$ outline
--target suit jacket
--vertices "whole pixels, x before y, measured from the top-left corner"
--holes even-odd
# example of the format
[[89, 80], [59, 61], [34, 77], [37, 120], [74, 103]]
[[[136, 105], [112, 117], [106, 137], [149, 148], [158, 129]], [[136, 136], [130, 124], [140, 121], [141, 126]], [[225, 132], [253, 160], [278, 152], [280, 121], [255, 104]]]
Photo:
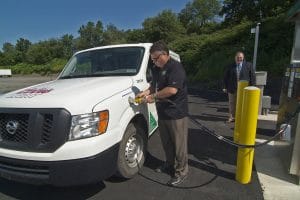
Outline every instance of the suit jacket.
[[[224, 84], [224, 88], [227, 89], [227, 92], [232, 93], [236, 93], [237, 89], [237, 76], [236, 63], [233, 63], [226, 68], [224, 75], [224, 80], [223, 78]], [[256, 78], [255, 71], [251, 63], [243, 61], [242, 66], [240, 73], [239, 80], [245, 80], [249, 81], [249, 85], [254, 86], [256, 83]]]

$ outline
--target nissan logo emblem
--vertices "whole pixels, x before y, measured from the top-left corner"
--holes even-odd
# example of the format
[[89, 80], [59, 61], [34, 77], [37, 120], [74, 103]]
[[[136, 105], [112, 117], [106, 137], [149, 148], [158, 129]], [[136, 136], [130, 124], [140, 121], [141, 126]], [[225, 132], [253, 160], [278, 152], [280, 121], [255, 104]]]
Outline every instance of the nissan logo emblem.
[[17, 121], [8, 121], [6, 125], [6, 129], [9, 134], [14, 135], [18, 128], [19, 124]]

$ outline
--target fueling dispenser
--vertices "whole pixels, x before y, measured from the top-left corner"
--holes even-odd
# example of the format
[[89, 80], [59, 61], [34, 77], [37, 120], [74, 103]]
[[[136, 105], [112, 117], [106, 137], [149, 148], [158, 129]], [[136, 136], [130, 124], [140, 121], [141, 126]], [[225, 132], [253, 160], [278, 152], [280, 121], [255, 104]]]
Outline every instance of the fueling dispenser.
[[[300, 1], [298, 1], [295, 6], [290, 9], [288, 13], [288, 20], [296, 23], [295, 24], [294, 41], [292, 51], [290, 64], [287, 68], [283, 79], [280, 97], [279, 110], [278, 114], [277, 127], [285, 126], [286, 119], [290, 117], [298, 110], [299, 112], [300, 100]], [[296, 175], [299, 182], [300, 172], [300, 116], [298, 112], [286, 127], [287, 127], [282, 137], [283, 140], [288, 141], [288, 144], [284, 161], [285, 166], [287, 166], [289, 174]]]

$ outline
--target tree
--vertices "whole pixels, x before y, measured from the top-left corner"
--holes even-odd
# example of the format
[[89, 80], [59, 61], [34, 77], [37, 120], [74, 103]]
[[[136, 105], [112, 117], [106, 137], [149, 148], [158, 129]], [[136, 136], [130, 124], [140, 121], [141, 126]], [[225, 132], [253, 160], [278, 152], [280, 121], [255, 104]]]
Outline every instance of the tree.
[[274, 17], [286, 12], [293, 4], [296, 0], [275, 0], [277, 1], [271, 0], [246, 0], [248, 1], [242, 0], [224, 0], [223, 5], [223, 7], [220, 13], [220, 14], [225, 16], [225, 21], [231, 23], [238, 23], [242, 21], [244, 19], [249, 20], [255, 22], [260, 21], [265, 18], [270, 17]]
[[188, 2], [185, 7], [179, 14], [179, 18], [181, 22], [188, 31], [189, 32], [194, 32], [194, 31], [197, 27], [201, 27], [209, 22], [212, 22], [217, 15], [219, 14], [221, 7], [219, 0], [193, 0], [192, 2]]
[[15, 49], [14, 45], [10, 44], [12, 43], [6, 42], [3, 44], [2, 51], [3, 49], [3, 53], [10, 53], [14, 51], [15, 51]]
[[264, 18], [273, 16], [277, 16], [282, 13], [286, 13], [295, 2], [295, 0], [275, 0], [277, 1], [271, 0], [261, 0], [257, 3], [258, 9], [259, 9], [261, 13], [261, 17]]
[[257, 7], [256, 5], [258, 1], [256, 0], [246, 0], [248, 1], [240, 0], [224, 0], [223, 5], [223, 7], [220, 13], [220, 14], [225, 16], [225, 21], [227, 22], [234, 23], [238, 23], [242, 21], [244, 19], [250, 19], [255, 20], [257, 12]]
[[50, 39], [41, 43], [43, 47], [47, 48], [48, 49], [49, 49], [51, 59], [56, 58], [64, 58], [64, 48], [62, 43], [61, 40], [57, 39]]
[[125, 35], [124, 31], [118, 30], [118, 29], [115, 25], [111, 24], [108, 24], [104, 33], [103, 34], [103, 45], [115, 44], [126, 43]]
[[21, 52], [25, 52], [28, 51], [29, 47], [30, 47], [31, 43], [28, 39], [27, 39], [22, 38], [18, 39], [16, 44], [15, 47], [16, 50]]
[[96, 26], [93, 22], [89, 22], [85, 25], [82, 25], [78, 31], [80, 35], [77, 45], [77, 48], [80, 49], [84, 49], [93, 47], [100, 46], [103, 44], [103, 26], [101, 21], [97, 21]]
[[125, 32], [126, 37], [126, 41], [129, 43], [141, 43], [145, 41], [145, 34], [143, 29], [134, 29], [132, 30], [130, 29]]
[[148, 18], [144, 20], [143, 25], [144, 32], [146, 40], [150, 42], [158, 41], [159, 40], [163, 40], [168, 43], [183, 35], [185, 33], [185, 29], [178, 19], [177, 15], [170, 10], [164, 10], [157, 16], [152, 18]]
[[13, 45], [10, 43], [7, 42], [3, 44], [3, 49], [2, 47], [3, 52], [2, 57], [2, 64], [5, 65], [12, 65], [16, 64], [16, 54], [17, 56], [16, 51], [14, 45]]
[[5, 65], [5, 59], [4, 55], [0, 50], [0, 66], [3, 65]]
[[47, 63], [48, 62], [52, 59], [51, 51], [50, 49], [49, 42], [45, 41], [35, 44], [31, 45], [29, 49], [26, 54], [27, 62], [31, 64], [38, 64], [38, 65]]
[[63, 52], [63, 58], [69, 59], [72, 56], [74, 47], [73, 40], [73, 35], [66, 34], [62, 36], [60, 40], [62, 44]]
[[31, 42], [28, 40], [23, 38], [19, 38], [21, 39], [18, 39], [16, 44], [15, 47], [17, 55], [16, 56], [16, 63], [25, 62], [26, 60], [26, 54], [28, 50], [31, 45]]

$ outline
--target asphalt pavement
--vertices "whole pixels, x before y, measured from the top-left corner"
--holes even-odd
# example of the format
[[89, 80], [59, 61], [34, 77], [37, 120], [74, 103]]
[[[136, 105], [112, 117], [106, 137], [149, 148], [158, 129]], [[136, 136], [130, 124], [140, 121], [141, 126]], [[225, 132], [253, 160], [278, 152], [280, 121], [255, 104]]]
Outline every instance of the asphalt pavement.
[[[252, 175], [251, 182], [245, 185], [238, 183], [235, 179], [237, 149], [203, 132], [194, 124], [190, 122], [189, 125], [188, 145], [189, 155], [189, 174], [187, 179], [182, 184], [177, 187], [170, 187], [165, 184], [170, 178], [167, 174], [158, 174], [153, 170], [163, 162], [164, 156], [160, 140], [158, 131], [150, 138], [148, 146], [148, 153], [146, 162], [140, 173], [130, 180], [126, 180], [113, 177], [93, 185], [60, 188], [49, 186], [35, 186], [12, 182], [0, 178], [0, 199], [96, 199], [109, 199], [152, 200], [161, 199], [184, 200], [203, 199], [207, 200], [211, 199], [218, 200], [248, 199], [255, 200], [263, 199], [263, 193], [254, 164]], [[189, 92], [189, 106], [190, 114], [198, 121], [210, 129], [223, 136], [232, 139], [233, 133], [233, 123], [226, 123], [228, 109], [226, 95], [219, 92], [213, 91], [202, 91], [192, 88]]]

